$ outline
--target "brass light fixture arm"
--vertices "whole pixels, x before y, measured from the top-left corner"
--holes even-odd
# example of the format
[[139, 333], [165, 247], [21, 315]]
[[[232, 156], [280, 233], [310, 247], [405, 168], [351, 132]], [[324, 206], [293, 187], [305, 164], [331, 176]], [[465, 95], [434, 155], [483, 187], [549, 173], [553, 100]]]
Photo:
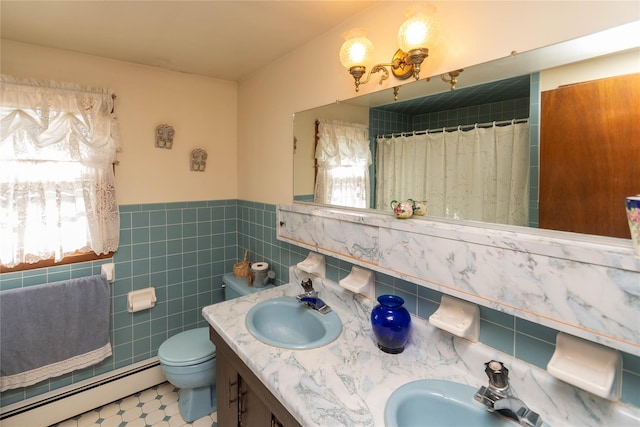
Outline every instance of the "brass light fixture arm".
[[441, 75], [441, 79], [445, 82], [450, 84], [450, 88], [452, 91], [456, 89], [455, 88], [457, 81], [457, 77], [465, 70], [463, 69], [459, 69], [454, 71], [448, 72], [448, 74], [450, 78], [446, 79], [444, 74]]
[[400, 88], [400, 86], [395, 86], [393, 89], [393, 90], [394, 98], [393, 96], [394, 101], [397, 101]]
[[381, 86], [383, 81], [388, 79], [389, 75], [389, 71], [385, 67], [393, 64], [379, 64], [374, 66], [368, 74], [366, 79], [363, 81], [361, 81], [361, 77], [366, 73], [366, 67], [362, 66], [355, 66], [350, 68], [349, 73], [354, 77], [355, 83], [355, 89], [357, 93], [359, 90], [359, 86], [368, 83], [370, 79], [372, 74], [382, 72], [379, 83]]
[[368, 83], [372, 74], [382, 72], [379, 82], [380, 85], [389, 78], [389, 73], [388, 66], [396, 79], [404, 80], [412, 76], [417, 80], [419, 80], [420, 66], [423, 61], [428, 55], [428, 49], [423, 48], [419, 49], [415, 49], [407, 53], [398, 48], [392, 59], [392, 63], [375, 65], [367, 75], [366, 80], [360, 80], [366, 73], [366, 66], [352, 66], [349, 70], [355, 81], [355, 91], [359, 92], [359, 86]]
[[405, 61], [411, 67], [412, 71], [412, 76], [416, 79], [414, 80], [419, 80], [419, 76], [422, 62], [428, 57], [429, 50], [426, 48], [419, 48], [408, 51], [405, 55]]

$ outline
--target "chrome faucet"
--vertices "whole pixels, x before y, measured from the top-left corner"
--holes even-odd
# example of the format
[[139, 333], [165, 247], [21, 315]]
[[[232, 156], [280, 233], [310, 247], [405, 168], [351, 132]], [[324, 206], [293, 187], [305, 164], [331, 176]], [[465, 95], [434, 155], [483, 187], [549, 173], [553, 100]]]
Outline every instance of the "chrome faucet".
[[303, 288], [304, 292], [296, 296], [296, 299], [301, 303], [303, 303], [314, 310], [324, 314], [331, 312], [332, 310], [325, 302], [318, 297], [318, 293], [313, 288], [312, 280], [309, 278], [302, 280], [301, 285]]
[[508, 370], [501, 362], [493, 360], [485, 364], [485, 372], [489, 379], [489, 387], [482, 386], [474, 395], [474, 399], [482, 404], [488, 411], [493, 412], [495, 411], [504, 416], [516, 421], [521, 425], [531, 427], [540, 427], [543, 423], [538, 413], [531, 411], [523, 401], [513, 395], [508, 380]]

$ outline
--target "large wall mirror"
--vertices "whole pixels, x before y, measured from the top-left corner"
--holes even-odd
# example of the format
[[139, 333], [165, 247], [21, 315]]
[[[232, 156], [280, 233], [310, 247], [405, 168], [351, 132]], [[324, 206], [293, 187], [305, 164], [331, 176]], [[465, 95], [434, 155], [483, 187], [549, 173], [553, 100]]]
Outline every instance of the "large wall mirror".
[[[461, 73], [455, 91], [437, 76], [400, 86], [397, 101], [391, 88], [297, 113], [294, 119], [294, 201], [316, 203], [318, 122], [364, 126], [368, 129], [371, 165], [368, 169], [369, 192], [364, 207], [391, 212], [390, 199], [426, 199], [429, 217], [479, 221], [628, 238], [623, 197], [640, 193], [640, 174], [630, 174], [640, 156], [639, 92], [640, 88], [640, 24], [630, 24], [560, 44], [517, 54], [487, 63], [468, 67]], [[444, 138], [437, 144], [448, 144], [458, 132], [460, 141], [473, 133], [489, 133], [496, 129], [503, 134], [521, 134], [518, 140], [509, 140], [509, 160], [489, 161], [504, 155], [480, 149], [485, 157], [457, 160], [459, 179], [447, 165], [437, 172], [432, 164], [445, 164], [437, 157], [426, 167], [420, 150], [402, 154], [395, 145], [392, 155], [379, 152], [376, 136], [384, 135], [388, 141], [412, 140], [414, 134], [434, 145], [435, 138]], [[596, 190], [605, 198], [596, 202], [603, 206], [595, 215], [582, 208], [586, 212], [579, 225], [563, 223], [571, 198], [577, 207], [596, 203], [583, 197], [570, 197], [571, 185], [589, 188], [589, 196], [603, 183], [607, 184]], [[491, 168], [494, 180], [508, 183], [506, 188], [496, 190], [500, 214], [494, 214], [494, 207], [457, 208], [472, 199], [489, 200], [486, 189], [477, 190], [478, 182], [487, 180], [486, 175], [466, 176], [475, 168], [484, 173]], [[558, 100], [550, 95], [561, 88], [581, 89], [577, 105], [587, 105], [584, 113], [576, 113], [575, 107], [560, 108], [577, 95], [571, 93]], [[607, 81], [616, 81], [616, 88], [591, 88], [592, 95], [583, 95], [582, 82]], [[421, 178], [415, 178], [421, 169], [428, 169], [427, 178], [437, 182], [440, 187], [426, 191]], [[621, 95], [604, 97], [613, 100], [609, 105], [594, 104], [602, 90], [617, 90]], [[597, 134], [593, 148], [574, 142], [586, 140], [575, 131]], [[610, 126], [612, 115], [629, 122], [620, 133], [609, 136], [601, 132], [620, 131], [620, 125]], [[549, 116], [555, 119], [562, 108], [567, 116], [552, 125], [566, 133], [554, 132]], [[385, 189], [389, 170], [393, 169], [397, 187]], [[444, 184], [458, 190], [467, 185], [462, 193], [452, 195]], [[514, 165], [506, 176], [501, 175], [507, 162]], [[615, 157], [604, 168], [602, 161], [613, 153]], [[382, 159], [386, 156], [404, 159], [395, 163]], [[616, 143], [605, 152], [598, 151], [610, 143]], [[589, 177], [576, 184], [575, 176]], [[493, 141], [502, 138], [492, 135], [485, 137]], [[416, 173], [410, 168], [418, 160]], [[396, 171], [409, 172], [402, 178]], [[585, 113], [599, 115], [586, 119]], [[457, 151], [467, 150], [463, 144]]]

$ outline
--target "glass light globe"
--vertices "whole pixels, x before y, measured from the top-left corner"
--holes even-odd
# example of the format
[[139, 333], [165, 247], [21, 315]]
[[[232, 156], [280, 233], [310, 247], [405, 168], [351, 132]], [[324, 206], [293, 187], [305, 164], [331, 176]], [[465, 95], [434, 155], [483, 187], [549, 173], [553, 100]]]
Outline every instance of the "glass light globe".
[[350, 68], [354, 66], [363, 66], [372, 57], [374, 49], [372, 43], [366, 36], [366, 30], [361, 29], [357, 29], [346, 32], [342, 35], [345, 40], [340, 50], [339, 54], [341, 63], [347, 68]]
[[437, 21], [431, 15], [421, 12], [410, 17], [402, 24], [398, 32], [398, 45], [405, 53], [411, 50], [421, 48], [432, 48], [436, 44], [439, 31]]

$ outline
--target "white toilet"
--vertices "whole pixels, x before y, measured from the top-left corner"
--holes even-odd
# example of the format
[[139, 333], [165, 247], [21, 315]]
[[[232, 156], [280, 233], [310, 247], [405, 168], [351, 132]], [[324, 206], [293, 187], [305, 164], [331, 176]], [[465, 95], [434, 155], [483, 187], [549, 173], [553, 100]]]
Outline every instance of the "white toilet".
[[[179, 410], [182, 417], [185, 421], [190, 422], [216, 411], [217, 407], [216, 398], [216, 364], [215, 360], [216, 350], [209, 338], [209, 327], [203, 327], [178, 333], [162, 343], [158, 350], [158, 356], [165, 376], [170, 383], [179, 388]], [[269, 285], [259, 288], [248, 286], [247, 278], [236, 278], [231, 272], [223, 275], [225, 300], [229, 300], [273, 287], [273, 285]]]

